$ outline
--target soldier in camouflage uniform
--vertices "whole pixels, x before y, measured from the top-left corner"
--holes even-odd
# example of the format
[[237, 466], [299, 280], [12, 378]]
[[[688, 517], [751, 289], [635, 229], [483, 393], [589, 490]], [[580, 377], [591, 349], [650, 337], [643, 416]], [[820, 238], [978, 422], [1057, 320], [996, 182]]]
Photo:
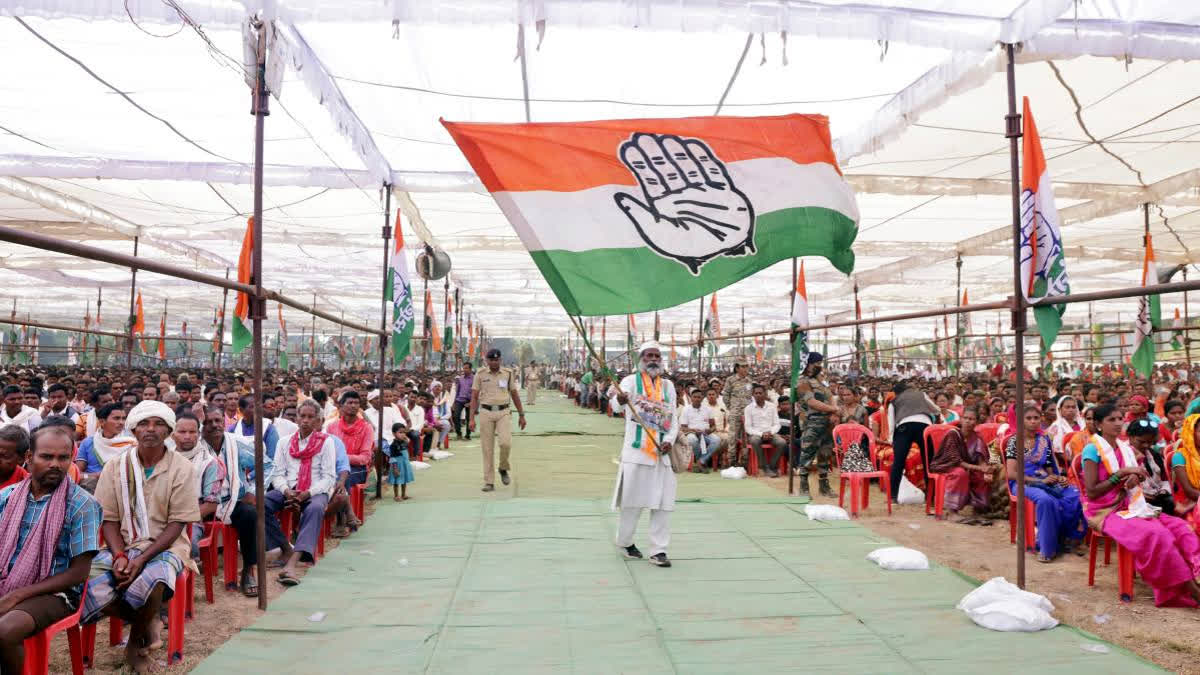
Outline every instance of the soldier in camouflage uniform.
[[815, 460], [818, 468], [820, 494], [825, 497], [834, 497], [828, 477], [833, 448], [832, 431], [837, 410], [829, 387], [819, 379], [822, 368], [823, 354], [811, 351], [801, 379], [805, 386], [798, 387], [800, 408], [805, 412], [805, 419], [800, 436], [800, 449], [797, 464], [799, 471], [799, 489], [802, 496], [810, 493], [808, 478], [809, 465]]
[[[743, 411], [752, 399], [752, 391], [753, 383], [748, 374], [748, 364], [738, 361], [735, 365], [735, 373], [726, 379], [722, 393], [723, 399], [727, 407], [729, 428], [731, 435], [731, 448], [740, 441], [743, 424]], [[731, 459], [736, 462], [738, 458], [735, 457]]]

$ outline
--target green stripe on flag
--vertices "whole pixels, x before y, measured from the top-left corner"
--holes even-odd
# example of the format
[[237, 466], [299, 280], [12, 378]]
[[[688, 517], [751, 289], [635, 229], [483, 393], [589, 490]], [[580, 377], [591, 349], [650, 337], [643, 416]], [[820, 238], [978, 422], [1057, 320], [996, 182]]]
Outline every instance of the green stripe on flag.
[[756, 219], [754, 238], [757, 254], [719, 257], [706, 263], [698, 276], [692, 275], [683, 264], [658, 254], [649, 248], [605, 248], [582, 251], [551, 250], [531, 251], [531, 256], [569, 315], [599, 315], [635, 313], [673, 307], [729, 285], [786, 258], [814, 255], [826, 257], [838, 269], [847, 275], [853, 271], [855, 260], [851, 246], [857, 234], [855, 223], [840, 212], [820, 207], [799, 207], [761, 214]]
[[238, 354], [253, 342], [253, 336], [251, 332], [242, 321], [241, 318], [234, 315], [233, 319], [232, 336], [232, 354]]

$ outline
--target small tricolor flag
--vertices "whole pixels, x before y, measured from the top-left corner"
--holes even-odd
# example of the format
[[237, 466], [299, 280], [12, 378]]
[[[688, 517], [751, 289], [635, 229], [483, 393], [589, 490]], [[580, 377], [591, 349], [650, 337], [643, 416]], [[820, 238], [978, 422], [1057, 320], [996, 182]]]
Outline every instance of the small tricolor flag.
[[[1140, 296], [1135, 324], [1134, 341], [1134, 351], [1130, 363], [1142, 377], [1149, 377], [1154, 367], [1155, 357], [1155, 349], [1153, 337], [1154, 328], [1161, 324], [1161, 308], [1159, 296], [1155, 295]], [[1146, 232], [1142, 283], [1143, 287], [1158, 283], [1158, 277], [1150, 234]]]
[[443, 123], [520, 238], [568, 314], [598, 316], [669, 308], [718, 290], [788, 257], [822, 255], [844, 274], [852, 272], [859, 214], [854, 195], [839, 170], [825, 116], [791, 114], [772, 117], [705, 117], [524, 124]]
[[277, 304], [277, 314], [279, 326], [279, 367], [284, 370], [289, 370], [289, 364], [287, 351], [288, 343], [287, 330], [286, 323], [282, 315], [282, 304]]
[[791, 322], [793, 330], [792, 335], [792, 354], [791, 385], [793, 389], [793, 400], [795, 400], [795, 389], [797, 385], [799, 376], [807, 366], [808, 353], [807, 338], [807, 330], [803, 330], [809, 325], [804, 263], [802, 259], [793, 296]]
[[[232, 331], [232, 353], [237, 354], [244, 350], [253, 340], [253, 335], [247, 326], [250, 298], [248, 294], [239, 291], [237, 294]], [[244, 235], [238, 262], [238, 272], [237, 279], [239, 283], [248, 284], [253, 284], [252, 275], [252, 262], [254, 223], [253, 218], [250, 218]]]

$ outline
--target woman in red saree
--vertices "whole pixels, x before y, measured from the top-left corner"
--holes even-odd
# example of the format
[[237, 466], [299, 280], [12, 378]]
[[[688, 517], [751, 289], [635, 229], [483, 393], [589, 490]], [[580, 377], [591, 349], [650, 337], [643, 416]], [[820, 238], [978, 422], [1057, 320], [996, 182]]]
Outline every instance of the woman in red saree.
[[989, 511], [989, 502], [993, 472], [997, 467], [989, 464], [988, 451], [981, 437], [975, 431], [977, 420], [975, 410], [965, 409], [961, 418], [961, 429], [953, 428], [946, 433], [940, 446], [934, 450], [930, 466], [930, 473], [946, 474], [945, 508], [956, 515], [968, 504], [972, 507], [975, 518], [962, 517], [957, 522], [964, 524], [991, 524], [990, 520], [980, 517]]

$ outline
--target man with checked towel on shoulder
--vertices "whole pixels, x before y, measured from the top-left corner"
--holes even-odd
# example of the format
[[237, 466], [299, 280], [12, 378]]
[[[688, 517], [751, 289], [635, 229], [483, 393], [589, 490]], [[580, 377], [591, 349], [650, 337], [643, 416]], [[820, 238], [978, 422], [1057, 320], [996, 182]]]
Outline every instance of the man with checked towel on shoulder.
[[[678, 400], [674, 385], [663, 374], [661, 350], [656, 342], [650, 341], [640, 346], [637, 372], [627, 376], [609, 393], [626, 412], [624, 440], [613, 499], [613, 509], [621, 509], [616, 543], [628, 559], [639, 559], [643, 557], [633, 540], [643, 508], [650, 508], [650, 563], [662, 567], [671, 567], [666, 552], [670, 536], [669, 526], [670, 514], [674, 509], [676, 490], [676, 477], [672, 468], [669, 449], [678, 435]], [[638, 414], [628, 413], [629, 407]]]
[[[74, 612], [80, 601], [81, 586], [88, 576], [92, 559], [97, 552], [101, 509], [95, 499], [67, 477], [74, 448], [74, 434], [59, 427], [49, 427], [34, 432], [31, 439], [22, 438], [20, 451], [24, 456], [26, 444], [31, 448], [28, 476], [0, 492], [0, 673], [20, 673], [25, 659], [24, 640]], [[21, 437], [26, 436], [24, 430], [14, 427]]]

